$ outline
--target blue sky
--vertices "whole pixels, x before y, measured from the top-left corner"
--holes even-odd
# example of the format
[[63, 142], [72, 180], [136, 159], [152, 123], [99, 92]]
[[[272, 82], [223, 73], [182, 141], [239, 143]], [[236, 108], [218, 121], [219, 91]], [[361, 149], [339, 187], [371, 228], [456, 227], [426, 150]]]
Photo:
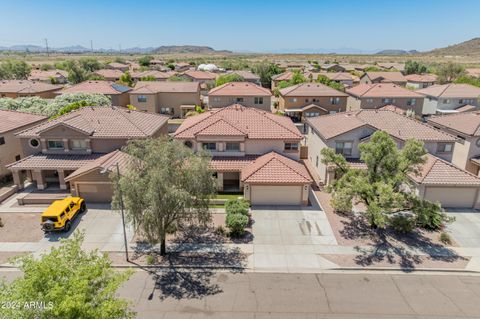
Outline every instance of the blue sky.
[[89, 48], [91, 39], [95, 47], [111, 48], [141, 46], [178, 45], [182, 44], [207, 45], [219, 49], [258, 51], [307, 48], [353, 48], [368, 50], [396, 48], [426, 50], [459, 42], [480, 36], [480, 0], [405, 0], [397, 1], [381, 0], [301, 1], [265, 0], [219, 1], [215, 0], [189, 1], [176, 0], [164, 1], [125, 1], [79, 0], [75, 1], [45, 0], [30, 1], [18, 0], [0, 0], [2, 11], [0, 22], [0, 46], [23, 44], [43, 45], [44, 38], [48, 38], [50, 46], [55, 47], [80, 44]]

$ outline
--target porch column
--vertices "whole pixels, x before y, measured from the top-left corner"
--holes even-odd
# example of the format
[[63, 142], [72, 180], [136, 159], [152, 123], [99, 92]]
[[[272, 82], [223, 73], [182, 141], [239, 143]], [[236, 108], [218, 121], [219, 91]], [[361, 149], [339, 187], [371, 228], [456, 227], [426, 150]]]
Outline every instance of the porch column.
[[223, 173], [219, 172], [217, 174], [217, 187], [218, 191], [223, 191]]
[[241, 142], [240, 145], [240, 152], [245, 152], [245, 142]]
[[63, 139], [62, 140], [64, 146], [64, 150], [65, 152], [69, 152], [70, 151], [69, 146], [69, 140], [65, 138]]
[[33, 173], [33, 178], [36, 182], [37, 184], [37, 188], [40, 190], [44, 190], [46, 186], [44, 183], [44, 181], [43, 174], [41, 170], [34, 170]]
[[18, 187], [19, 191], [20, 190], [24, 188], [24, 185], [21, 179], [20, 175], [20, 171], [16, 170], [13, 170], [12, 172], [14, 184]]
[[91, 140], [89, 139], [84, 140], [86, 141], [86, 150], [87, 148], [86, 152], [90, 154], [92, 153], [91, 144]]
[[42, 153], [45, 153], [47, 150], [47, 146], [46, 139], [42, 138], [41, 140], [40, 138], [41, 150], [42, 148]]
[[67, 188], [65, 181], [65, 174], [63, 170], [59, 170], [57, 171], [58, 173], [59, 183], [60, 189], [64, 190], [68, 189]]

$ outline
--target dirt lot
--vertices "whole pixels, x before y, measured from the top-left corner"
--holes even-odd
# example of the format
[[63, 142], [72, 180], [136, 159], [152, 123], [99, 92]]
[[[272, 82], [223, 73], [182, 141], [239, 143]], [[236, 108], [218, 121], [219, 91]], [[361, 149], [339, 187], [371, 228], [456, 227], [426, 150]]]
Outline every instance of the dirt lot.
[[3, 226], [0, 230], [0, 242], [37, 242], [44, 236], [43, 232], [40, 227], [40, 214], [32, 213], [1, 213], [0, 217], [3, 223]]

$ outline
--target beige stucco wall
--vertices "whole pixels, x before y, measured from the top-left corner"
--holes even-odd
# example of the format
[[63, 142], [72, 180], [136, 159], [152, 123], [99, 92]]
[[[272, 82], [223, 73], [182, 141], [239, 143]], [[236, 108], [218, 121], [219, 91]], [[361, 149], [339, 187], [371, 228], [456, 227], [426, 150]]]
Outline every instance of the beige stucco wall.
[[365, 97], [359, 98], [352, 96], [349, 100], [349, 104], [352, 108], [350, 109], [355, 109], [359, 108], [366, 109], [375, 109], [380, 108], [386, 105], [394, 105], [402, 109], [407, 110], [414, 110], [416, 115], [421, 115], [423, 111], [424, 98], [415, 98], [416, 102], [414, 106], [407, 105], [407, 101], [411, 98], [392, 98], [393, 101], [391, 103], [387, 103], [383, 102], [383, 98], [367, 98]]
[[[253, 107], [267, 111], [271, 112], [271, 96], [263, 96], [263, 104], [254, 104], [255, 97], [251, 96], [215, 96], [209, 95], [208, 104], [209, 102], [209, 107], [214, 108], [226, 107], [236, 103], [249, 107]], [[236, 102], [238, 98], [243, 98], [243, 102]]]
[[[346, 110], [347, 102], [347, 97], [339, 96], [326, 97], [324, 96], [319, 97], [317, 96], [287, 96], [289, 97], [279, 96], [279, 110], [282, 110], [296, 108], [301, 108], [311, 104], [315, 104], [320, 106], [330, 111], [335, 111], [337, 112]], [[340, 99], [338, 104], [332, 104], [330, 100], [331, 97]], [[313, 98], [317, 100], [316, 102], [313, 102]], [[296, 99], [296, 101], [293, 100]]]
[[[284, 145], [285, 141], [281, 140], [255, 140], [247, 139], [245, 142], [245, 154], [250, 155], [262, 155], [272, 151], [274, 151], [287, 157], [298, 160], [299, 158], [299, 151], [294, 152], [284, 151]], [[301, 143], [298, 141], [291, 141], [296, 142]]]
[[[130, 104], [134, 105], [138, 110], [159, 113], [162, 107], [166, 107], [173, 108], [174, 112], [173, 116], [178, 117], [182, 117], [182, 111], [180, 108], [181, 105], [201, 105], [201, 100], [200, 91], [193, 93], [167, 93], [145, 94], [130, 94]], [[138, 102], [138, 95], [142, 95], [146, 96], [147, 100], [146, 102]]]
[[308, 198], [309, 186], [308, 184], [296, 185], [268, 185], [246, 184], [244, 186], [244, 197], [255, 205], [255, 204], [264, 205], [304, 205], [308, 204]]

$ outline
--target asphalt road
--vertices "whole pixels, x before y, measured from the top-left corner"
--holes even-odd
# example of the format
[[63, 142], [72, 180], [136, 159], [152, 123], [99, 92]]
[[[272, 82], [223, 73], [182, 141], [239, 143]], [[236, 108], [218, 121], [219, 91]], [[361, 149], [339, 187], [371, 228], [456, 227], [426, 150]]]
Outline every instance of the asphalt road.
[[292, 274], [246, 273], [233, 274], [228, 272], [216, 273], [208, 272], [180, 272], [168, 271], [153, 275], [142, 271], [136, 273], [120, 292], [122, 296], [127, 297], [133, 301], [139, 318], [283, 318], [293, 319], [302, 318], [480, 318], [480, 276], [405, 274], [394, 275], [378, 274]]
[[[480, 276], [466, 275], [388, 274], [348, 274], [344, 273], [302, 274], [242, 273], [199, 271], [164, 271], [154, 274], [138, 270], [119, 292], [121, 296], [131, 300], [139, 318], [223, 318], [234, 319], [238, 318], [261, 319], [334, 318], [338, 319], [363, 318], [386, 318], [390, 319], [421, 318], [480, 318]], [[16, 276], [19, 272], [1, 272], [8, 280]]]

